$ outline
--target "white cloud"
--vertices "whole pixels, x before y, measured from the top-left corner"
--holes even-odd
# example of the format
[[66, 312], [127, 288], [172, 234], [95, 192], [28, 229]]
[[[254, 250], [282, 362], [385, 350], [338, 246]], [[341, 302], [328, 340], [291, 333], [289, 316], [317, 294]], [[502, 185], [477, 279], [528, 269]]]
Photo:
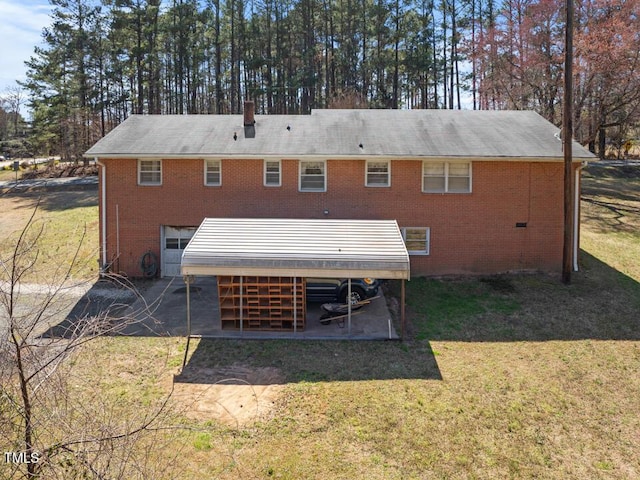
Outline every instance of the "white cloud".
[[44, 27], [50, 25], [50, 19], [49, 15], [51, 8], [46, 0], [0, 0], [0, 51], [0, 94], [5, 91], [7, 87], [14, 86], [16, 80], [24, 80], [26, 72], [24, 64], [34, 53], [34, 48], [41, 43], [41, 34]]

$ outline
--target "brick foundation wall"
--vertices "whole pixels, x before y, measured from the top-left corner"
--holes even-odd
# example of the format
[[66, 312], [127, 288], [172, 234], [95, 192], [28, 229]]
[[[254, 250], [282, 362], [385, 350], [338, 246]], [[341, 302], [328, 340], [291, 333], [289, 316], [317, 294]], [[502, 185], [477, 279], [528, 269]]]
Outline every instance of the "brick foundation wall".
[[[102, 159], [106, 167], [107, 211], [107, 256], [114, 269], [130, 276], [141, 276], [140, 259], [148, 249], [161, 257], [160, 233], [162, 225], [181, 226], [198, 226], [204, 217], [269, 217], [359, 219], [396, 219], [400, 227], [430, 227], [431, 255], [411, 255], [411, 275], [483, 274], [517, 270], [560, 271], [562, 259], [563, 217], [562, 162], [472, 162], [472, 194], [433, 194], [421, 192], [422, 166], [421, 161], [397, 160], [391, 161], [391, 187], [365, 187], [365, 160], [327, 160], [327, 192], [298, 192], [298, 160], [282, 159], [282, 187], [263, 186], [263, 161], [250, 159], [222, 159], [221, 187], [205, 186], [203, 160], [162, 160], [162, 186], [137, 186], [137, 161], [133, 159]], [[526, 228], [517, 228], [515, 223], [526, 223]]]

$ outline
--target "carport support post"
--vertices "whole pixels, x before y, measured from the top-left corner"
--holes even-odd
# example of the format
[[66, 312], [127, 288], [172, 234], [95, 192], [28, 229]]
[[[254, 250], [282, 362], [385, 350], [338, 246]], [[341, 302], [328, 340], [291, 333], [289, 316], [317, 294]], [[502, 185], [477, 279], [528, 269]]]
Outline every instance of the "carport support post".
[[[293, 322], [294, 334], [298, 333], [297, 332], [297, 295], [296, 291], [297, 283], [297, 277], [294, 276], [293, 279]], [[305, 300], [306, 302], [306, 297]]]
[[400, 312], [401, 322], [401, 340], [404, 340], [405, 332], [405, 279], [401, 279], [401, 302], [400, 306], [401, 310]]
[[243, 302], [243, 277], [241, 274], [240, 279], [240, 290], [239, 307], [240, 305], [239, 312], [239, 318], [240, 324], [239, 326], [240, 332], [241, 337], [243, 333], [243, 319], [244, 321], [243, 314], [244, 305]]
[[193, 280], [193, 276], [185, 275], [183, 278], [186, 285], [186, 304], [187, 326], [187, 342], [184, 356], [183, 361], [182, 368], [184, 368], [186, 364], [188, 354], [191, 335], [191, 321], [190, 298], [190, 285]]
[[347, 301], [348, 315], [348, 334], [351, 335], [351, 321], [352, 303], [351, 294], [352, 296], [351, 285], [351, 278], [349, 278], [348, 281]]

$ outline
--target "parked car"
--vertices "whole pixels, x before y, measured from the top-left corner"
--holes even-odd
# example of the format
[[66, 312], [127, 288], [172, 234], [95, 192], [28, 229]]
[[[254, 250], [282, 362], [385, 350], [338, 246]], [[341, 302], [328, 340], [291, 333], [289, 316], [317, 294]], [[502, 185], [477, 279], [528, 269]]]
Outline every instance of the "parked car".
[[[306, 278], [306, 296], [308, 301], [320, 301], [346, 303], [348, 292], [348, 279], [318, 278]], [[372, 278], [363, 278], [361, 279], [351, 279], [351, 300], [353, 304], [375, 296], [380, 285], [380, 281]]]

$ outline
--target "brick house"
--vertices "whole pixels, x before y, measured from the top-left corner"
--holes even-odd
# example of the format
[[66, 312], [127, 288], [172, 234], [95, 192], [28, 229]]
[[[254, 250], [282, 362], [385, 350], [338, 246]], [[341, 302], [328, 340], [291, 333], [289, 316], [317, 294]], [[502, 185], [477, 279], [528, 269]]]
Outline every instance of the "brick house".
[[[100, 167], [100, 238], [102, 266], [132, 276], [159, 274], [163, 276], [179, 275], [181, 252], [205, 217], [238, 218], [292, 218], [396, 220], [404, 236], [414, 275], [487, 274], [509, 271], [560, 271], [562, 262], [563, 224], [563, 154], [557, 128], [535, 113], [523, 111], [371, 110], [318, 110], [309, 115], [254, 116], [252, 103], [247, 103], [244, 115], [199, 115], [131, 116], [84, 154], [98, 162]], [[594, 156], [574, 142], [574, 185], [579, 194], [581, 164]], [[574, 226], [580, 222], [577, 211]]]

